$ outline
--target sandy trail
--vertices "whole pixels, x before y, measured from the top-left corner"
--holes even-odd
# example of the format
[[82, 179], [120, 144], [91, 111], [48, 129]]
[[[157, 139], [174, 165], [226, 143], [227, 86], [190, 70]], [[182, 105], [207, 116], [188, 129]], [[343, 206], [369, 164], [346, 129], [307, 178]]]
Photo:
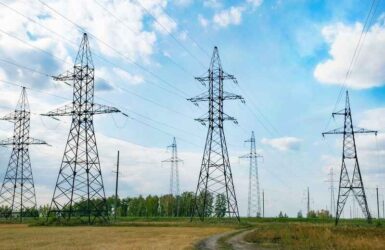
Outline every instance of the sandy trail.
[[214, 235], [203, 240], [196, 246], [200, 250], [216, 250], [223, 249], [223, 248], [219, 242], [220, 239], [229, 237], [225, 242], [229, 245], [231, 249], [238, 250], [248, 250], [263, 249], [256, 246], [258, 245], [252, 244], [254, 243], [249, 243], [243, 240], [244, 236], [248, 233], [252, 231], [253, 230], [239, 230], [237, 231], [232, 231], [224, 233]]

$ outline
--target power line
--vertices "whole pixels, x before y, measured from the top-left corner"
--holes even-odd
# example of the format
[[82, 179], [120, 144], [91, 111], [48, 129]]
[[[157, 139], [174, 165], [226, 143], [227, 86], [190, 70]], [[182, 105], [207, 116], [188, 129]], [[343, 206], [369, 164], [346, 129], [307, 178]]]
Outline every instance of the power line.
[[[68, 39], [60, 34], [40, 23], [35, 21], [35, 20], [23, 14], [17, 10], [5, 4], [0, 2], [0, 4], [28, 20], [38, 25], [48, 31], [54, 34], [58, 37], [65, 41], [69, 44], [76, 49], [78, 44]], [[9, 36], [12, 37], [25, 44], [44, 53], [52, 56], [56, 58], [58, 58], [58, 57], [47, 51], [32, 45], [29, 43], [23, 40], [8, 33], [5, 33]], [[93, 55], [117, 68], [122, 70], [130, 74], [132, 73], [129, 71], [117, 64], [107, 59], [96, 53], [93, 53]], [[177, 92], [171, 91], [159, 85], [154, 82], [148, 80], [144, 81], [155, 86], [165, 91], [175, 95], [182, 98], [183, 100], [186, 97]], [[59, 60], [63, 61], [68, 64], [70, 64], [68, 62], [63, 59], [59, 58], [60, 59]]]
[[37, 70], [30, 68], [26, 66], [21, 65], [9, 60], [3, 59], [0, 58], [0, 62], [12, 65], [18, 67], [22, 68], [29, 71], [42, 75], [42, 76], [51, 77], [51, 76], [47, 74]]
[[[206, 66], [192, 53], [171, 33], [163, 24], [159, 21], [158, 20], [151, 12], [140, 3], [140, 1], [136, 0], [136, 1], [146, 13], [152, 17], [156, 23], [170, 35], [180, 46], [181, 47], [193, 58], [204, 68], [206, 68]], [[172, 18], [172, 20], [176, 25], [176, 23]]]
[[[169, 108], [161, 104], [160, 103], [145, 97], [130, 91], [124, 88], [122, 88], [118, 87], [125, 92], [135, 96], [152, 104], [158, 107], [160, 107], [169, 111], [176, 114], [192, 119], [192, 118], [186, 115], [185, 114]], [[183, 131], [185, 133], [190, 135], [193, 134], [191, 131], [184, 130], [180, 128], [166, 124], [167, 123], [160, 122], [134, 111], [129, 111], [130, 113], [134, 113], [138, 115], [151, 120], [151, 121], [159, 123], [177, 130]], [[28, 88], [34, 91], [38, 91], [52, 96], [66, 100], [71, 100], [71, 99], [53, 94], [39, 90]], [[4, 82], [8, 84], [16, 86], [23, 87], [23, 86], [16, 83], [0, 79], [0, 81]], [[12, 63], [12, 65], [17, 66], [23, 67], [25, 66], [16, 63]], [[116, 106], [115, 104], [105, 99], [100, 97], [99, 99], [102, 99]], [[46, 76], [51, 77], [50, 75], [42, 72], [39, 72], [42, 74]], [[31, 69], [29, 69], [33, 71], [35, 70]], [[200, 137], [196, 135], [195, 133], [195, 136]], [[104, 80], [103, 78], [100, 79]], [[0, 61], [2, 60], [1, 58]]]
[[21, 39], [16, 36], [13, 35], [8, 32], [4, 31], [5, 30], [0, 29], [0, 33], [1, 32], [4, 34], [8, 35], [8, 36], [13, 38], [25, 44], [26, 44], [31, 47], [42, 52], [43, 53], [55, 58], [59, 60], [64, 62], [64, 63], [68, 64], [70, 63], [65, 60], [56, 56], [53, 54], [45, 50], [35, 46]]
[[165, 80], [161, 77], [155, 73], [148, 69], [142, 65], [136, 62], [132, 59], [126, 56], [112, 46], [105, 42], [101, 39], [89, 32], [84, 28], [77, 24], [67, 17], [62, 14], [58, 11], [52, 7], [45, 3], [40, 0], [38, 0], [40, 3], [49, 9], [53, 12], [60, 16], [64, 19], [69, 22], [79, 30], [83, 33], [84, 32], [88, 33], [88, 34], [100, 43], [116, 53], [118, 55], [132, 64], [136, 65], [137, 67], [161, 81], [167, 85], [175, 89], [182, 94], [186, 96], [188, 96], [188, 94], [184, 91], [176, 87], [169, 82]]
[[[371, 15], [375, 16], [374, 15], [377, 8], [378, 4], [376, 6], [373, 4], [375, 4], [376, 0], [372, 0], [369, 11], [366, 17], [365, 22], [358, 40], [353, 54], [343, 81], [341, 87], [339, 91], [338, 97], [333, 109], [333, 112], [335, 112], [338, 105], [343, 95], [344, 90], [346, 89], [346, 85], [347, 81], [351, 74], [353, 65], [360, 53], [361, 50], [359, 49], [361, 42], [363, 43], [366, 37], [365, 33], [367, 32], [368, 26], [370, 26], [372, 19]], [[329, 125], [332, 118], [330, 116], [326, 125], [325, 130], [327, 129]], [[375, 7], [375, 9], [373, 13], [373, 8], [375, 6]]]
[[[48, 95], [68, 101], [71, 101], [72, 99], [54, 94], [41, 90], [36, 89], [18, 84], [14, 82], [8, 81], [0, 78], [0, 82], [6, 83], [6, 84], [18, 87], [24, 87], [27, 89], [44, 94]], [[124, 111], [129, 113], [133, 113], [144, 118], [156, 123], [169, 127], [173, 129], [181, 131], [187, 134], [196, 136], [198, 139], [198, 135], [186, 130], [181, 129], [163, 122], [158, 121], [134, 111], [121, 108]], [[163, 133], [169, 135], [174, 135], [170, 133], [159, 128], [149, 124], [137, 118], [130, 116], [129, 118], [148, 127], [150, 127]], [[179, 137], [177, 137], [178, 139], [186, 142], [192, 145], [197, 146], [199, 146], [198, 145], [183, 138]], [[114, 104], [114, 103], [105, 99], [101, 97], [97, 97], [102, 100], [103, 100], [112, 104]], [[37, 114], [35, 115], [39, 115], [41, 114]]]
[[[117, 16], [111, 11], [100, 3], [99, 1], [95, 0], [93, 1], [101, 8], [114, 18], [125, 27], [129, 30], [135, 35], [139, 34], [138, 33], [138, 32], [133, 29], [127, 25], [126, 26], [126, 22]], [[191, 75], [193, 74], [190, 72], [184, 67], [180, 64], [176, 63], [171, 57], [165, 56], [168, 60], [169, 60], [176, 66], [186, 73], [187, 73]]]
[[[210, 55], [207, 50], [204, 49], [195, 39], [190, 36], [188, 32], [186, 34], [189, 39], [203, 52], [206, 56], [210, 58]], [[175, 23], [177, 23], [176, 20], [169, 15], [163, 6], [159, 5], [162, 10], [162, 12], [166, 15]]]

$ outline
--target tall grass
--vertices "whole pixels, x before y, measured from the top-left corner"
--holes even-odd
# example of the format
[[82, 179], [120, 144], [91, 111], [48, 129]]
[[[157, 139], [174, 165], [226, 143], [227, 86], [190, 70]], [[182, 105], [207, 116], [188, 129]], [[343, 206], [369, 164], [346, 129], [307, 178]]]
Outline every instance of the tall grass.
[[251, 242], [255, 243], [261, 247], [279, 249], [385, 249], [385, 227], [374, 224], [370, 225], [362, 224], [362, 221], [353, 221], [348, 223], [345, 222], [336, 227], [333, 224], [307, 223], [294, 222], [290, 223], [268, 223], [260, 224], [250, 233], [246, 235], [245, 240]]

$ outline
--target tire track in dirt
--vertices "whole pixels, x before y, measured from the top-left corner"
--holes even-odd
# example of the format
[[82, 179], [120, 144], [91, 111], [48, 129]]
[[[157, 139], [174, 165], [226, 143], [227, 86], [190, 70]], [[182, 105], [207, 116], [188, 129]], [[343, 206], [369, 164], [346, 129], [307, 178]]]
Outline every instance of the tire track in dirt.
[[[255, 229], [250, 230], [244, 230], [232, 231], [211, 236], [203, 240], [197, 244], [197, 249], [202, 250], [213, 250], [228, 249], [228, 248], [236, 250], [253, 250], [257, 249], [262, 250], [264, 249], [259, 247], [255, 244], [244, 241], [245, 235], [249, 233]], [[223, 242], [221, 245], [221, 239], [225, 239], [222, 241], [228, 246], [223, 246]]]

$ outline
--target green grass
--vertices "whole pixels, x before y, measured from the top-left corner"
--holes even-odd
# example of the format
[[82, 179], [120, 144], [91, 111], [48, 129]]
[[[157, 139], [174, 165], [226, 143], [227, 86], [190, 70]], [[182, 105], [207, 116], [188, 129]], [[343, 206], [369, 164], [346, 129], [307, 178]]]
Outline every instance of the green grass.
[[384, 249], [385, 243], [385, 226], [376, 223], [368, 224], [363, 220], [343, 220], [337, 227], [332, 223], [328, 223], [300, 222], [296, 221], [261, 223], [255, 224], [255, 230], [245, 236], [245, 240], [254, 243], [263, 248], [280, 249], [358, 249]]

